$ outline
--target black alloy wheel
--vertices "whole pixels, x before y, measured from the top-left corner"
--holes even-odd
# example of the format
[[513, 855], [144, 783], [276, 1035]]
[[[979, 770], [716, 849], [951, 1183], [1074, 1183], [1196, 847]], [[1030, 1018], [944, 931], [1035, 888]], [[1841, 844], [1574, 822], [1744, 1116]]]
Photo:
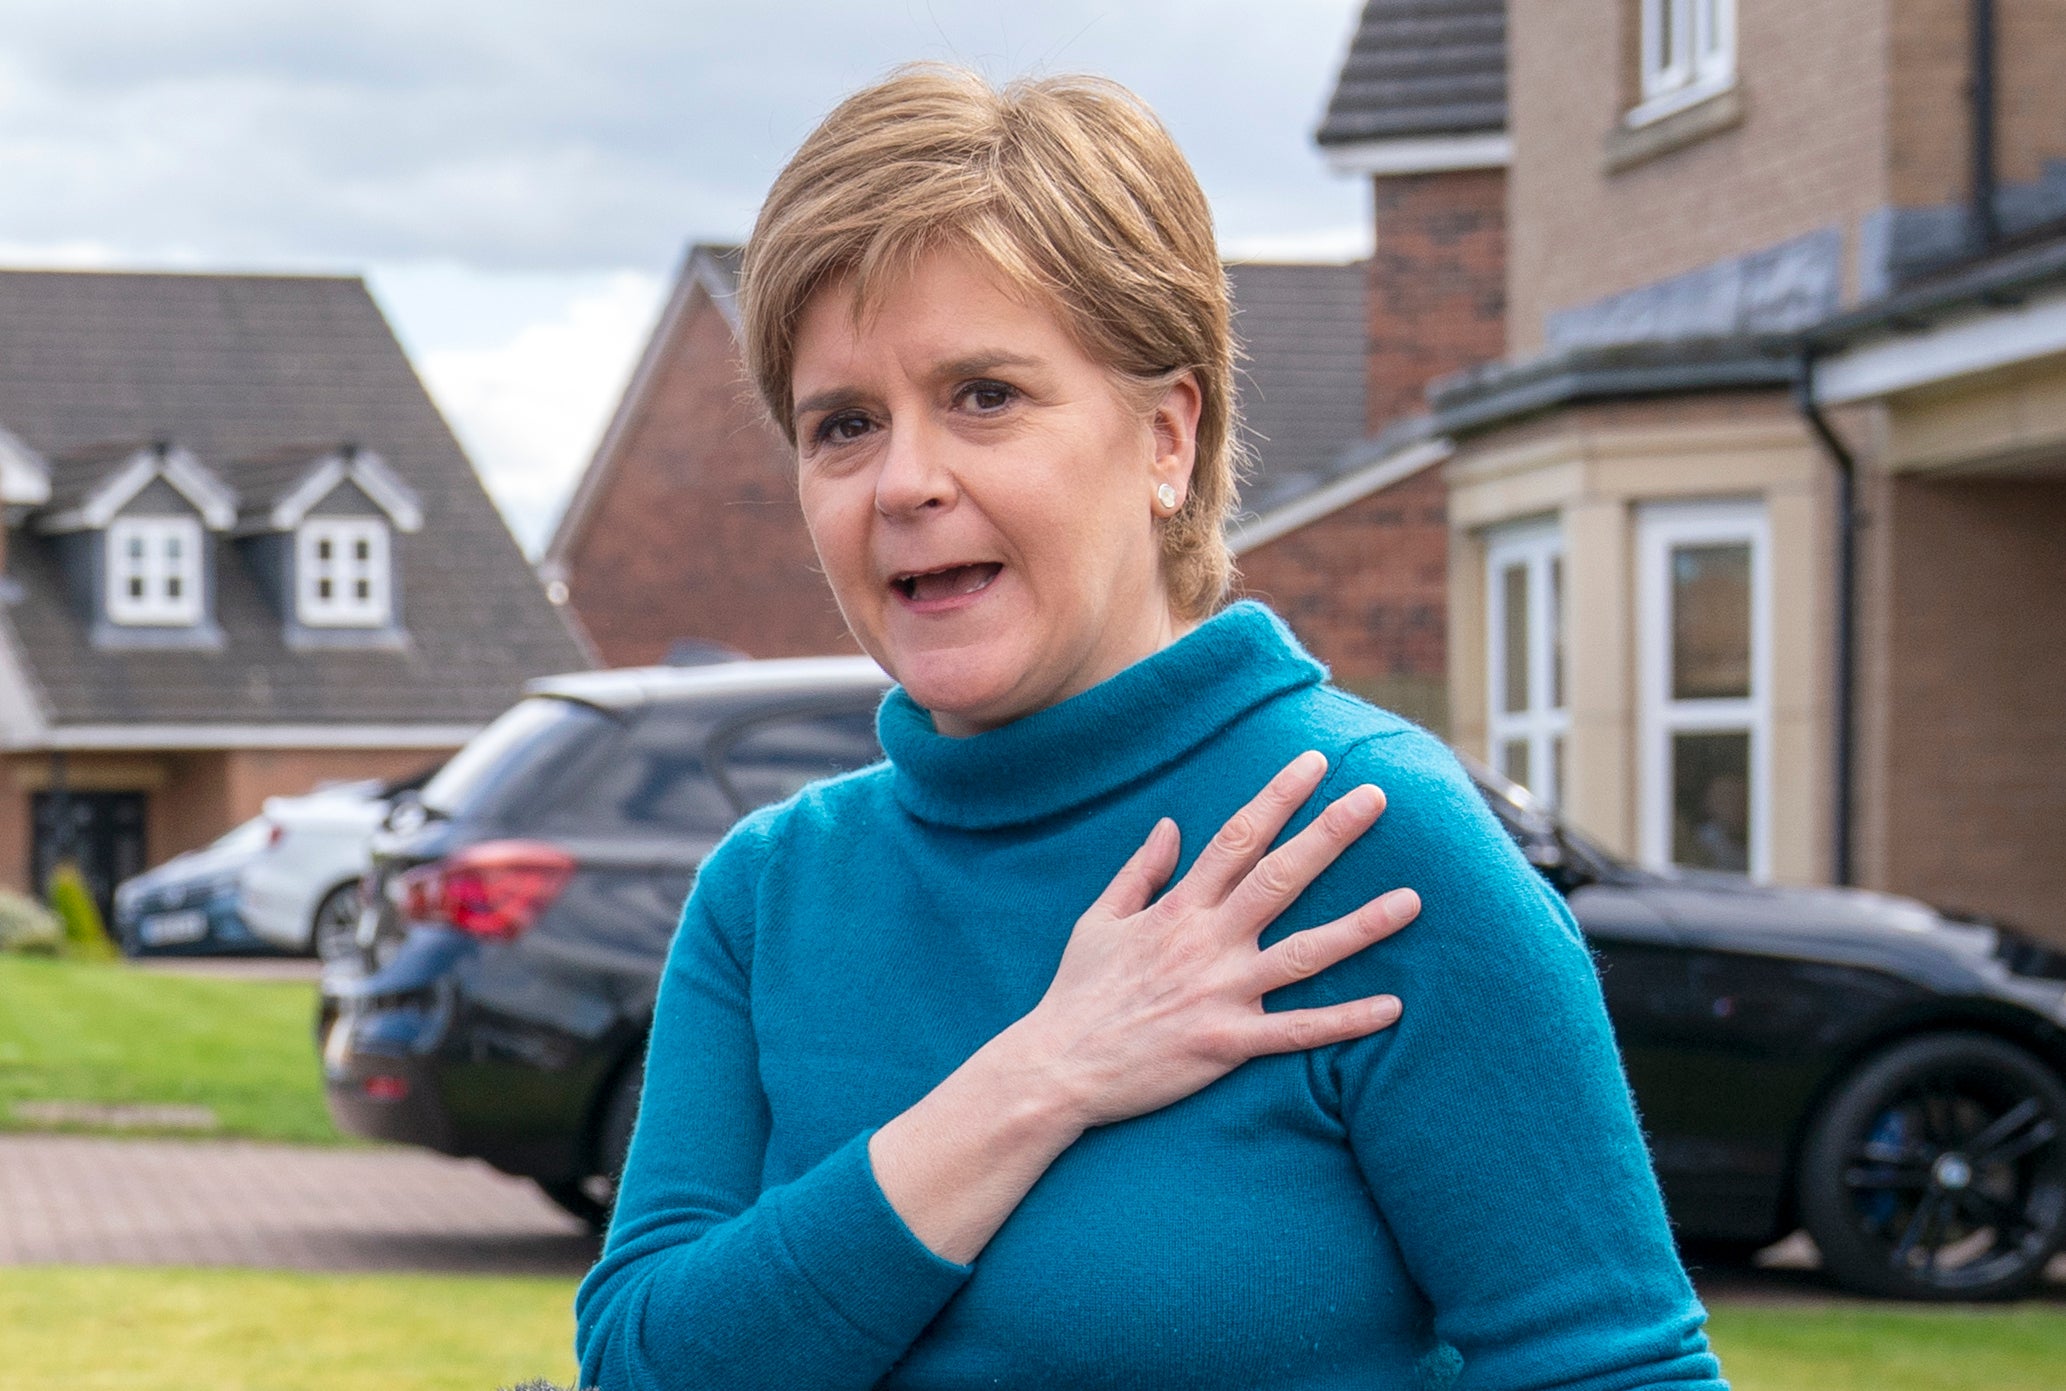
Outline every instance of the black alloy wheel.
[[354, 880], [332, 888], [318, 904], [311, 921], [310, 951], [326, 964], [357, 956], [357, 929], [362, 900], [358, 881]]
[[2066, 1237], [2066, 1087], [2053, 1070], [2023, 1049], [1989, 1035], [1947, 1032], [1909, 1040], [1870, 1059], [1843, 1084], [1818, 1116], [1803, 1152], [1800, 1176], [1801, 1215], [1835, 1281], [1864, 1293], [1923, 1300], [1984, 1299], [2011, 1296], [2035, 1282]]
[[618, 1179], [624, 1166], [642, 1092], [643, 1068], [642, 1058], [624, 1069], [612, 1088], [599, 1125], [594, 1156], [594, 1172], [580, 1178], [554, 1181], [538, 1180], [538, 1186], [550, 1200], [600, 1234], [606, 1231], [614, 1204]]

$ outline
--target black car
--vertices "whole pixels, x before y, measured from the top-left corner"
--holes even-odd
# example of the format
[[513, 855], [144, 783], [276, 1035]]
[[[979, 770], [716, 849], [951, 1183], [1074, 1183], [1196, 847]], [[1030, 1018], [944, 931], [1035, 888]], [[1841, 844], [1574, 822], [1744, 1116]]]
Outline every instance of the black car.
[[[1859, 891], [1764, 888], [1736, 876], [1638, 870], [1599, 850], [1502, 778], [1472, 766], [1481, 793], [1532, 863], [1565, 895], [1591, 946], [1672, 1217], [1682, 1237], [1712, 1253], [1749, 1252], [1805, 1225], [1836, 1280], [1861, 1291], [1913, 1297], [1968, 1298], [2008, 1294], [2035, 1280], [2066, 1235], [2066, 960], [1999, 926], [1955, 920], [1915, 902]], [[480, 1157], [536, 1182], [571, 1212], [601, 1222], [637, 1107], [641, 1053], [665, 952], [697, 864], [736, 817], [822, 776], [876, 760], [872, 715], [887, 678], [861, 658], [586, 674], [540, 683], [395, 814], [375, 845], [360, 931], [362, 960], [326, 974], [319, 1024], [331, 1112], [346, 1131]]]

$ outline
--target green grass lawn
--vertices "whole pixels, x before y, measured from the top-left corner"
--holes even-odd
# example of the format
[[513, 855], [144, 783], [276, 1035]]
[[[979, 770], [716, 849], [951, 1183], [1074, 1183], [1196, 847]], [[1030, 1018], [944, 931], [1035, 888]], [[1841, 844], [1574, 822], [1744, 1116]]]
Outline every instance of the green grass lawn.
[[0, 1391], [463, 1391], [489, 1391], [539, 1377], [570, 1386], [575, 1372], [571, 1350], [573, 1281], [561, 1279], [302, 1274], [221, 1270], [45, 1267], [0, 1270]]
[[14, 1114], [15, 1103], [42, 1101], [202, 1106], [214, 1111], [219, 1124], [209, 1134], [305, 1142], [340, 1143], [323, 1105], [319, 1065], [311, 1032], [316, 992], [311, 984], [233, 981], [154, 974], [119, 965], [0, 955], [0, 1130], [33, 1128]]
[[[194, 1391], [364, 1391], [368, 1387], [427, 1391], [487, 1391], [539, 1377], [571, 1385], [571, 1279], [329, 1275], [211, 1270], [55, 1267], [0, 1270], [0, 1391]], [[1951, 1310], [1857, 1305], [1765, 1307], [1725, 1304], [1714, 1311], [1711, 1332], [1735, 1391], [2055, 1391], [2066, 1382], [2066, 1310], [2039, 1306]]]
[[1910, 1306], [1848, 1304], [1815, 1307], [1726, 1305], [1711, 1310], [1710, 1335], [1734, 1391], [2057, 1391], [2066, 1384], [2066, 1308], [2050, 1305], [1918, 1309]]

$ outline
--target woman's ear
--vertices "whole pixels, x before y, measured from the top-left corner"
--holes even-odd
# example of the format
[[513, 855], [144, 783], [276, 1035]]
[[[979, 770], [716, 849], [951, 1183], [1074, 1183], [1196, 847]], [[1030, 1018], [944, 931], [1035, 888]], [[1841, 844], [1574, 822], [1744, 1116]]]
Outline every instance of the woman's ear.
[[1195, 373], [1187, 371], [1170, 384], [1153, 410], [1150, 422], [1154, 443], [1153, 473], [1156, 486], [1166, 484], [1174, 488], [1178, 498], [1177, 508], [1188, 498], [1191, 478], [1196, 464], [1197, 432], [1202, 410], [1202, 395]]

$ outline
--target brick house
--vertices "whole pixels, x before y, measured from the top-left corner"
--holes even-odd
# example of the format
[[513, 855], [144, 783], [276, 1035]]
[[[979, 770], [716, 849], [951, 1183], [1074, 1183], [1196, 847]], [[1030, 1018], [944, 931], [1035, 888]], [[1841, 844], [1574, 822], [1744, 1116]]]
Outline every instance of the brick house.
[[[1507, 114], [1502, 0], [1367, 0], [1315, 142], [1336, 172], [1371, 180], [1374, 254], [1364, 265], [1362, 294], [1343, 286], [1344, 303], [1360, 302], [1366, 323], [1355, 354], [1364, 375], [1364, 419], [1346, 448], [1336, 448], [1330, 469], [1293, 490], [1271, 486], [1280, 464], [1266, 454], [1265, 480], [1247, 499], [1253, 512], [1232, 534], [1245, 586], [1280, 609], [1341, 685], [1438, 730], [1448, 727], [1447, 490], [1438, 467], [1452, 448], [1426, 415], [1425, 391], [1431, 382], [1500, 357], [1505, 349]], [[1251, 354], [1267, 362], [1279, 348], [1250, 328]]]
[[[737, 343], [736, 248], [694, 246], [629, 385], [541, 560], [540, 570], [600, 662], [629, 666], [696, 654], [707, 644], [766, 658], [853, 649], [815, 560], [794, 496], [791, 455], [746, 381]], [[1285, 523], [1303, 501], [1358, 482], [1375, 460], [1360, 442], [1366, 427], [1364, 266], [1235, 263], [1228, 268], [1246, 359], [1238, 383], [1249, 444], [1261, 464], [1246, 493], [1251, 527], [1237, 542], [1250, 589], [1276, 601], [1349, 683], [1439, 706], [1443, 521], [1394, 493], [1362, 512], [1329, 507], [1325, 525], [1300, 532]], [[1344, 586], [1330, 558], [1372, 550], [1371, 534], [1415, 530], [1420, 549], [1386, 546], [1362, 587]], [[1420, 664], [1399, 680], [1400, 654]]]
[[0, 580], [0, 883], [37, 886], [65, 841], [104, 900], [114, 882], [254, 816], [266, 795], [303, 791], [323, 779], [406, 774], [448, 754], [514, 699], [524, 678], [586, 665], [365, 288], [355, 277], [0, 272], [0, 500], [5, 506], [5, 574]]
[[2066, 942], [2066, 544], [2066, 83], [2066, 10], [2048, 0], [1512, 0], [1509, 11], [1505, 359], [1435, 385], [1424, 435], [1447, 444], [1449, 704], [1453, 737], [1554, 801], [1612, 848], [1650, 862], [1743, 869], [1776, 880], [1862, 883], [2004, 917]]

